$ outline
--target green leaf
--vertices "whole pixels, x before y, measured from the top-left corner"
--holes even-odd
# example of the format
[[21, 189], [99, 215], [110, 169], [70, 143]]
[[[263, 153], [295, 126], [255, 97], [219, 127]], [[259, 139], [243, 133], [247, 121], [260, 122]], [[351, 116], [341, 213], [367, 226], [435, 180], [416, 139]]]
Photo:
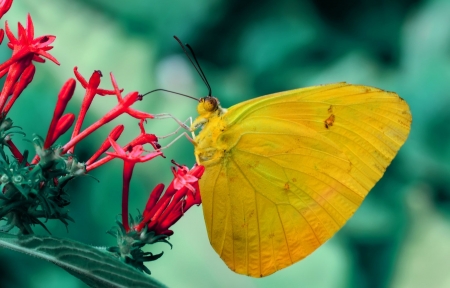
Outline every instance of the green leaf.
[[45, 236], [46, 237], [32, 235], [22, 236], [18, 236], [0, 232], [0, 246], [6, 248], [31, 255], [51, 262], [61, 267], [90, 286], [91, 287], [167, 287], [149, 276], [135, 269], [120, 261], [102, 249], [93, 247], [85, 244], [67, 239]]

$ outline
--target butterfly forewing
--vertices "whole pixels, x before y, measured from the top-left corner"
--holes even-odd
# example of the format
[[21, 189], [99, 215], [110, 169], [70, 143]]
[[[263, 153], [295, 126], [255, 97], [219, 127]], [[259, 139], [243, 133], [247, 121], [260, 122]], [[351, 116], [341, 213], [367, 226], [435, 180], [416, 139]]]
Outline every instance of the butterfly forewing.
[[[205, 162], [206, 170], [200, 182], [205, 220], [211, 244], [227, 265], [237, 273], [258, 277], [266, 276], [304, 258], [335, 234], [355, 212], [368, 192], [380, 178], [409, 133], [411, 117], [407, 104], [395, 94], [369, 87], [340, 83], [295, 90], [261, 97], [233, 106], [220, 118], [209, 121], [199, 135], [219, 135], [211, 142], [213, 147], [223, 148], [223, 154], [209, 164]], [[214, 130], [216, 126], [225, 127], [219, 134]], [[197, 146], [196, 155], [200, 152]]]

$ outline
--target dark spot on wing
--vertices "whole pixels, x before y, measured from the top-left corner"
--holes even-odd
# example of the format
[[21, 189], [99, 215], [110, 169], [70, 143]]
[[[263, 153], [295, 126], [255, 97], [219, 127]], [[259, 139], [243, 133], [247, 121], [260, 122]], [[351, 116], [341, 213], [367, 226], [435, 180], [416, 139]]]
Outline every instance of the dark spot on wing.
[[333, 126], [333, 125], [335, 121], [335, 116], [336, 115], [332, 114], [324, 121], [325, 127], [327, 129], [329, 129], [329, 127]]

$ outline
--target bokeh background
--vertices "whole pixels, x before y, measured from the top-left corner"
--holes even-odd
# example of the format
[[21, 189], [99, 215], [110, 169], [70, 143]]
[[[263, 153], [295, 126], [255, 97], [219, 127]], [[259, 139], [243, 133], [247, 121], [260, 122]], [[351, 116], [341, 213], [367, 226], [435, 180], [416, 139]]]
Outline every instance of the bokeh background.
[[[136, 90], [143, 92], [158, 88], [165, 88], [199, 97], [208, 91], [172, 37], [176, 35], [194, 48], [216, 96], [220, 98], [224, 107], [258, 96], [299, 87], [343, 81], [374, 86], [396, 92], [409, 103], [413, 116], [412, 130], [408, 140], [382, 178], [347, 225], [335, 236], [305, 260], [263, 279], [254, 279], [232, 273], [210, 247], [203, 222], [201, 207], [194, 207], [174, 226], [173, 249], [163, 244], [152, 247], [154, 253], [165, 252], [163, 257], [149, 266], [153, 276], [170, 287], [363, 287], [450, 287], [450, 213], [450, 1], [446, 0], [345, 0], [339, 1], [317, 0], [249, 1], [227, 0], [164, 1], [146, 0], [111, 1], [107, 0], [16, 0], [5, 18], [14, 27], [18, 21], [25, 22], [26, 13], [32, 13], [37, 35], [52, 34], [58, 36], [52, 54], [62, 63], [59, 67], [51, 63], [38, 66], [36, 78], [15, 105], [10, 116], [29, 134], [45, 135], [60, 86], [72, 75], [74, 65], [87, 79], [95, 68], [104, 72], [102, 88], [111, 88], [107, 73], [113, 71], [119, 84], [127, 92]], [[70, 184], [71, 214], [76, 221], [67, 232], [61, 223], [48, 223], [49, 229], [56, 235], [99, 246], [113, 245], [115, 239], [104, 232], [111, 227], [120, 211], [121, 162], [117, 160], [91, 173], [100, 183], [86, 176]], [[19, 253], [0, 249], [0, 287], [59, 287], [78, 288], [86, 285], [60, 268]], [[194, 162], [193, 149], [186, 139], [182, 139], [165, 151], [168, 160], [158, 159], [137, 167], [132, 182], [130, 212], [141, 209], [155, 183], [171, 181], [169, 158], [191, 166]], [[154, 93], [138, 104], [137, 108], [153, 113], [168, 112], [183, 120], [196, 114], [194, 101], [168, 94]], [[76, 152], [82, 160], [90, 156], [110, 131], [105, 128], [79, 145]], [[98, 97], [95, 101], [86, 121], [95, 121], [114, 105], [115, 99]], [[146, 130], [161, 136], [174, 131], [178, 127], [171, 119], [149, 121]], [[121, 138], [122, 145], [139, 133], [137, 123], [129, 117], [122, 117], [112, 125], [126, 122], [127, 128]], [[83, 90], [78, 87], [76, 96], [69, 110], [77, 113]], [[0, 50], [0, 59], [5, 60], [11, 55], [4, 42]], [[32, 149], [28, 142], [16, 140], [23, 149]]]

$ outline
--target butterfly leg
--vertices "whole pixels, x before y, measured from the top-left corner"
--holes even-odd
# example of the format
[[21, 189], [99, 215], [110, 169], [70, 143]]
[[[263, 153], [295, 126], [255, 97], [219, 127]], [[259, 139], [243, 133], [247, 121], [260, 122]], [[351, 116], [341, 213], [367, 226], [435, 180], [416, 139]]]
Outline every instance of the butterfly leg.
[[[180, 129], [183, 128], [187, 127], [186, 124], [186, 122], [192, 123], [192, 117], [187, 118], [184, 122], [182, 122], [174, 117], [172, 115], [168, 114], [169, 116], [166, 117], [166, 115], [162, 116], [165, 118], [159, 118], [157, 119], [171, 118], [175, 119], [178, 124], [180, 124], [180, 127], [179, 127], [173, 132], [163, 136], [159, 136], [156, 138], [160, 139], [164, 139], [169, 137], [175, 134], [177, 134]], [[164, 149], [169, 147], [179, 139], [183, 136], [184, 136], [192, 143], [194, 143], [195, 135], [192, 131], [192, 138], [189, 136], [187, 132], [183, 132], [183, 133], [176, 137], [175, 139], [165, 146], [160, 148], [160, 149]]]
[[[179, 135], [173, 140], [168, 144], [165, 146], [160, 148], [160, 150], [161, 150], [165, 149], [169, 147], [173, 144], [179, 139], [183, 137], [183, 136], [187, 138], [191, 143], [195, 144], [194, 139], [189, 136], [187, 132], [183, 132], [183, 133]], [[160, 138], [162, 137], [157, 137]]]
[[[180, 127], [178, 127], [175, 131], [163, 136], [158, 136], [158, 139], [164, 139], [169, 137], [173, 135], [178, 133], [178, 132], [181, 128], [185, 129], [185, 125], [187, 128], [186, 122], [192, 123], [192, 117], [187, 118], [184, 122], [179, 121], [181, 122], [178, 123], [181, 123]], [[177, 124], [179, 120], [177, 119], [176, 118], [177, 122]]]
[[184, 123], [187, 122], [190, 118], [190, 123], [192, 123], [192, 118], [190, 117], [185, 121], [183, 122], [178, 119], [172, 115], [168, 113], [163, 113], [159, 114], [154, 114], [155, 119], [164, 119], [171, 118], [175, 120], [182, 128], [189, 131], [190, 129], [191, 128]]
[[[155, 119], [166, 119], [171, 118], [175, 120], [180, 126], [177, 130], [165, 136], [157, 137], [161, 139], [162, 139], [170, 136], [175, 134], [180, 130], [178, 129], [182, 128], [188, 131], [191, 131], [191, 137], [189, 137], [186, 133], [186, 137], [192, 142], [195, 138], [195, 134], [190, 128], [192, 125], [192, 117], [190, 117], [183, 122], [182, 122], [178, 119], [172, 115], [168, 113], [162, 113], [160, 114], [154, 114]], [[186, 123], [189, 119], [189, 126], [187, 126]]]

